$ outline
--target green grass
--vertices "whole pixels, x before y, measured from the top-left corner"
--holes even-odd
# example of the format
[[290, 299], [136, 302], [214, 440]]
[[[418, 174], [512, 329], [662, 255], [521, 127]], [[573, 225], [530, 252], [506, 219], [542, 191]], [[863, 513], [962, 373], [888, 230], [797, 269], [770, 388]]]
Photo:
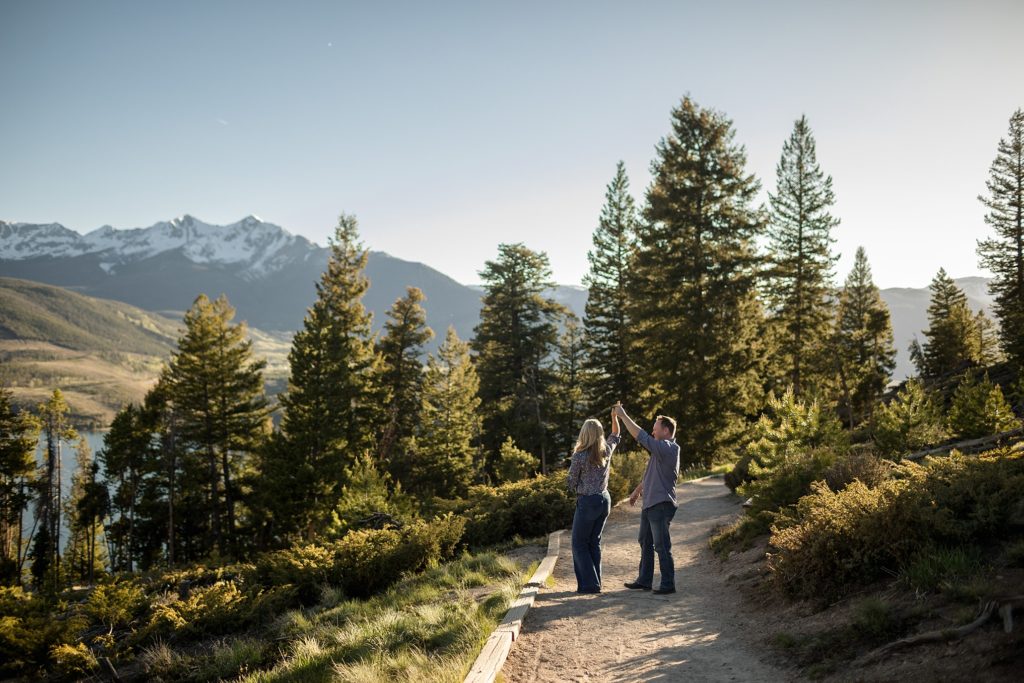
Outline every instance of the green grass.
[[900, 579], [903, 584], [917, 591], [930, 592], [938, 590], [949, 590], [961, 584], [964, 580], [977, 574], [981, 567], [981, 555], [979, 549], [972, 547], [939, 547], [937, 548], [928, 548], [916, 554], [900, 572]]
[[241, 645], [218, 655], [201, 670], [221, 677], [226, 668], [217, 667], [216, 661], [230, 662], [245, 683], [328, 681], [461, 681], [484, 641], [533, 570], [490, 552], [464, 557], [398, 583], [383, 594], [367, 600], [344, 600], [333, 594], [314, 608], [285, 612], [272, 626], [268, 639], [278, 643], [280, 655], [272, 663], [265, 664], [265, 650], [252, 650], [249, 660], [235, 655], [247, 652]]

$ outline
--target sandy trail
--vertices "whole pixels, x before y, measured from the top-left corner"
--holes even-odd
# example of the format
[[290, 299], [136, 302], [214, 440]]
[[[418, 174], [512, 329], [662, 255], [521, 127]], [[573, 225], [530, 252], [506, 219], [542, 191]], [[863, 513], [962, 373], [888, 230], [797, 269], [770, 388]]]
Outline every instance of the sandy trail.
[[[679, 489], [680, 505], [671, 527], [676, 571], [677, 594], [665, 596], [625, 589], [622, 584], [635, 579], [640, 550], [636, 541], [640, 511], [625, 504], [614, 508], [603, 535], [603, 593], [596, 595], [576, 595], [569, 538], [565, 537], [554, 573], [555, 587], [544, 589], [526, 617], [523, 632], [514, 645], [502, 672], [507, 681], [521, 683], [537, 681], [786, 681], [794, 676], [763, 661], [758, 644], [761, 624], [749, 623], [742, 614], [741, 597], [729, 586], [706, 544], [713, 527], [729, 522], [740, 512], [738, 501], [717, 477], [682, 484]], [[660, 578], [656, 568], [655, 586]]]

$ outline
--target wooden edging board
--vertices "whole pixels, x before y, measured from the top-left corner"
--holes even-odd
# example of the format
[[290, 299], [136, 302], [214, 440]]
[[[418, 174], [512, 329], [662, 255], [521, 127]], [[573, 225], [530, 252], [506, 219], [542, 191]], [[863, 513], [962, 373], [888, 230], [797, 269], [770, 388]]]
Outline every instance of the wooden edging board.
[[525, 615], [533, 603], [540, 589], [551, 574], [557, 560], [562, 536], [566, 531], [562, 530], [549, 534], [547, 553], [534, 573], [488, 639], [465, 679], [465, 683], [492, 683], [503, 666], [514, 641], [518, 638]]

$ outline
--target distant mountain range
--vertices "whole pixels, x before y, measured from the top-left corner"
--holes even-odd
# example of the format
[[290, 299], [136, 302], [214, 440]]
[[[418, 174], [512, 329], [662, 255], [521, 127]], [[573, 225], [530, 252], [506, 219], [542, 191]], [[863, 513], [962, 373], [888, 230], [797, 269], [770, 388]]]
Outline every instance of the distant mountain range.
[[[215, 297], [225, 293], [238, 312], [238, 317], [263, 330], [291, 332], [301, 327], [304, 314], [315, 299], [315, 284], [326, 266], [329, 250], [252, 215], [226, 226], [211, 225], [189, 215], [143, 228], [118, 230], [105, 226], [83, 235], [58, 224], [0, 223], [0, 275], [48, 283], [96, 297], [123, 301], [144, 309], [179, 318], [200, 292]], [[452, 324], [463, 338], [471, 335], [479, 313], [479, 293], [422, 264], [404, 261], [380, 252], [370, 252], [367, 272], [371, 285], [364, 302], [375, 314], [375, 325], [382, 325], [384, 313], [410, 284], [425, 292], [428, 324], [443, 336], [443, 331]]]
[[[211, 225], [189, 215], [145, 227], [119, 230], [106, 225], [83, 235], [58, 224], [0, 223], [0, 275], [52, 284], [95, 297], [117, 300], [177, 319], [199, 293], [226, 294], [238, 312], [238, 318], [263, 331], [292, 332], [300, 327], [306, 310], [315, 299], [315, 283], [326, 266], [329, 250], [252, 215], [225, 226]], [[363, 303], [374, 313], [374, 327], [379, 328], [389, 307], [411, 285], [424, 290], [427, 321], [437, 334], [431, 349], [451, 324], [463, 339], [469, 339], [479, 318], [481, 288], [463, 285], [425, 264], [402, 260], [381, 252], [370, 252], [367, 272], [371, 285]], [[899, 356], [895, 375], [898, 380], [913, 372], [906, 346], [927, 324], [928, 289], [924, 287], [883, 289], [882, 296], [890, 308]], [[972, 307], [990, 312], [991, 302], [984, 278], [972, 277], [956, 280], [967, 294]], [[582, 317], [587, 291], [579, 286], [561, 286], [549, 293]]]

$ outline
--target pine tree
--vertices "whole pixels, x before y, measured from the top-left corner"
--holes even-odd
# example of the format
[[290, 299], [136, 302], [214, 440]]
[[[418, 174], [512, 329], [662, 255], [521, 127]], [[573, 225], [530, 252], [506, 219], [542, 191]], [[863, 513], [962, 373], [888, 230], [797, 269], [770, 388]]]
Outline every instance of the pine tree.
[[1005, 360], [1000, 347], [999, 330], [992, 319], [986, 315], [982, 309], [975, 314], [974, 320], [975, 340], [974, 344], [977, 351], [977, 362], [985, 368]]
[[795, 124], [790, 138], [784, 143], [782, 155], [777, 165], [777, 188], [775, 194], [770, 194], [771, 214], [769, 237], [770, 263], [766, 287], [771, 327], [779, 341], [777, 362], [782, 385], [791, 385], [797, 397], [808, 391], [820, 396], [832, 380], [832, 365], [827, 357], [828, 344], [835, 315], [835, 303], [833, 299], [833, 271], [838, 255], [832, 253], [833, 238], [831, 232], [840, 222], [828, 212], [835, 202], [831, 177], [823, 174], [816, 157], [816, 144], [806, 117], [802, 116]]
[[914, 379], [907, 382], [898, 392], [895, 398], [886, 404], [879, 405], [873, 413], [871, 426], [872, 438], [880, 454], [889, 457], [899, 457], [944, 440], [947, 435], [942, 414], [940, 400], [931, 392], [926, 391], [919, 380]]
[[832, 347], [835, 372], [839, 379], [840, 399], [839, 411], [851, 428], [870, 415], [873, 406], [885, 390], [895, 366], [896, 350], [894, 346], [889, 310], [872, 278], [864, 247], [858, 247], [853, 268], [847, 278], [840, 296]]
[[22, 531], [24, 511], [30, 501], [34, 474], [36, 469], [35, 454], [40, 424], [28, 411], [16, 411], [12, 404], [12, 392], [0, 384], [0, 585], [20, 585], [23, 556], [23, 540]]
[[329, 539], [337, 539], [354, 529], [373, 515], [386, 515], [400, 524], [413, 518], [416, 514], [415, 501], [402, 491], [401, 485], [392, 481], [386, 472], [379, 471], [369, 454], [362, 456], [346, 469], [345, 484], [342, 488], [339, 505], [330, 513], [330, 521], [325, 530], [324, 536]]
[[968, 306], [966, 296], [941, 267], [930, 285], [931, 299], [928, 309], [929, 329], [923, 332], [927, 341], [919, 346], [916, 340], [911, 344], [911, 355], [920, 375], [927, 377], [938, 377], [963, 370], [967, 366], [978, 362], [980, 351], [974, 315]]
[[212, 302], [204, 295], [199, 295], [184, 318], [185, 331], [161, 380], [166, 384], [167, 395], [181, 418], [183, 445], [203, 457], [206, 468], [206, 512], [208, 516], [210, 537], [206, 548], [237, 557], [240, 553], [237, 519], [238, 507], [242, 501], [237, 479], [247, 466], [247, 462], [266, 437], [267, 429], [268, 405], [264, 394], [262, 372], [267, 362], [253, 359], [252, 345], [244, 323], [231, 324], [235, 311], [223, 296]]
[[480, 400], [477, 394], [480, 382], [470, 356], [469, 345], [459, 339], [453, 327], [449, 327], [444, 342], [428, 360], [424, 381], [421, 417], [415, 443], [412, 448], [412, 471], [410, 475], [409, 489], [425, 497], [434, 496], [449, 498], [464, 495], [473, 479], [475, 467], [473, 445], [479, 435], [479, 417]]
[[1020, 421], [1014, 416], [1011, 406], [1006, 400], [999, 385], [992, 383], [986, 373], [980, 382], [969, 373], [962, 378], [955, 391], [947, 418], [950, 431], [957, 437], [970, 439], [995, 434], [1020, 427]]
[[[356, 218], [342, 214], [331, 241], [329, 262], [317, 285], [317, 299], [306, 315], [302, 329], [295, 335], [289, 357], [291, 372], [288, 389], [279, 399], [283, 412], [281, 431], [267, 447], [260, 458], [261, 505], [267, 526], [261, 534], [276, 545], [299, 534], [309, 539], [322, 530], [341, 493], [345, 469], [374, 447], [381, 395], [374, 382], [379, 362], [371, 334], [371, 316], [361, 302], [369, 284], [364, 272], [368, 253], [359, 241]], [[294, 491], [303, 491], [301, 498]]]
[[710, 463], [733, 448], [746, 426], [746, 416], [753, 413], [762, 400], [759, 373], [763, 350], [758, 330], [763, 315], [754, 289], [757, 264], [753, 242], [764, 226], [761, 214], [751, 206], [760, 185], [745, 169], [746, 151], [734, 142], [732, 124], [723, 114], [700, 107], [687, 96], [672, 113], [672, 133], [660, 142], [647, 195], [646, 221], [639, 231], [639, 246], [632, 280], [630, 312], [638, 339], [643, 339], [638, 359], [644, 373], [637, 383], [647, 389], [639, 397], [642, 409], [675, 417], [683, 464]]
[[46, 444], [45, 460], [38, 478], [38, 489], [36, 521], [37, 530], [31, 551], [33, 560], [31, 571], [35, 587], [53, 592], [58, 588], [60, 573], [60, 550], [62, 497], [61, 474], [63, 442], [75, 441], [79, 437], [69, 421], [70, 408], [59, 389], [55, 389], [49, 399], [37, 407]]
[[[132, 551], [140, 567], [147, 569], [161, 562], [171, 566], [180, 561], [195, 561], [203, 559], [209, 552], [208, 542], [211, 535], [209, 515], [202, 514], [208, 503], [205, 491], [208, 480], [208, 469], [204, 453], [192, 447], [187, 436], [186, 413], [173, 400], [172, 387], [164, 376], [147, 394], [138, 415], [139, 442], [137, 446], [143, 475], [138, 489], [135, 542]], [[249, 472], [247, 467], [239, 473], [239, 490], [243, 486]]]
[[631, 322], [628, 317], [629, 279], [630, 265], [636, 245], [636, 236], [639, 220], [634, 200], [630, 192], [624, 164], [621, 160], [617, 165], [615, 177], [607, 187], [598, 226], [593, 235], [593, 247], [588, 253], [590, 268], [584, 279], [588, 292], [584, 321], [586, 352], [584, 356], [584, 366], [591, 381], [587, 385], [584, 400], [587, 412], [595, 412], [634, 395], [635, 367], [632, 363]]
[[542, 470], [546, 471], [550, 439], [548, 431], [549, 407], [547, 398], [554, 377], [549, 363], [557, 342], [557, 321], [564, 308], [543, 294], [553, 286], [547, 254], [532, 251], [521, 244], [500, 244], [497, 260], [487, 262], [480, 274], [485, 286], [480, 322], [476, 327], [472, 347], [476, 354], [484, 421], [483, 444], [493, 460], [504, 441], [510, 436], [527, 450], [540, 456]]
[[1000, 334], [1004, 352], [1019, 367], [1024, 367], [1024, 109], [1019, 109], [1011, 116], [1007, 138], [1000, 140], [996, 157], [992, 163], [987, 184], [988, 196], [978, 198], [989, 211], [984, 220], [995, 232], [995, 237], [977, 242], [981, 266], [991, 270], [993, 277], [989, 284], [989, 292], [995, 296], [995, 310], [1000, 326]]
[[495, 474], [499, 483], [508, 483], [522, 480], [528, 478], [537, 468], [537, 458], [528, 452], [517, 447], [514, 441], [510, 435], [501, 445], [495, 469]]
[[[163, 390], [159, 384], [146, 397], [147, 407], [129, 403], [115, 415], [109, 431], [105, 434], [103, 447], [97, 454], [97, 462], [101, 465], [105, 486], [111, 491], [109, 507], [111, 519], [106, 531], [111, 548], [110, 564], [113, 571], [133, 572], [142, 556], [153, 554], [141, 552], [141, 546], [152, 541], [154, 535], [140, 532], [150, 520], [144, 518], [143, 501], [148, 488], [164, 483], [167, 474], [158, 464], [153, 435], [160, 431], [153, 408], [154, 395]], [[156, 539], [166, 539], [168, 534], [159, 534]]]
[[75, 446], [76, 466], [71, 481], [71, 487], [63, 509], [69, 532], [68, 544], [65, 552], [70, 578], [93, 583], [96, 570], [104, 571], [107, 558], [102, 543], [96, 543], [102, 536], [102, 519], [105, 514], [108, 500], [106, 488], [96, 480], [98, 465], [94, 460], [87, 440], [80, 436]]
[[406, 296], [396, 300], [387, 314], [388, 318], [384, 325], [384, 334], [376, 346], [381, 359], [379, 385], [385, 400], [385, 423], [379, 446], [379, 458], [394, 477], [401, 481], [406, 473], [405, 459], [395, 457], [395, 449], [404, 450], [418, 420], [423, 388], [424, 374], [421, 358], [424, 344], [432, 338], [434, 333], [426, 324], [426, 315], [421, 303], [425, 298], [421, 290], [415, 287], [408, 287]]
[[[557, 357], [554, 367], [555, 381], [553, 385], [552, 410], [554, 427], [553, 442], [557, 453], [566, 457], [571, 457], [573, 447], [580, 425], [586, 414], [586, 405], [593, 402], [592, 396], [587, 392], [592, 388], [598, 386], [599, 382], [590, 380], [586, 366], [586, 350], [583, 331], [576, 315], [570, 312], [565, 318], [562, 332], [559, 338]], [[598, 408], [603, 407], [597, 402]]]

